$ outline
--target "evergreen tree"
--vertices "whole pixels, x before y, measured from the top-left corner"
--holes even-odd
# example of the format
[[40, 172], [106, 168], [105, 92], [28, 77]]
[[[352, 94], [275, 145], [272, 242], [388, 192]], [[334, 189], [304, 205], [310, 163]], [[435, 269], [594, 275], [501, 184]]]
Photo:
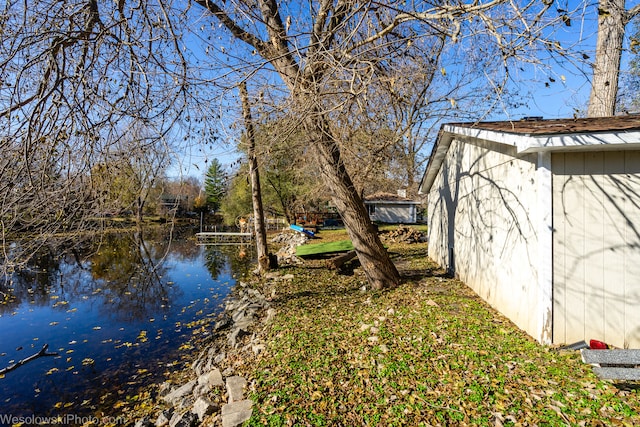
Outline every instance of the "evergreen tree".
[[214, 213], [220, 209], [222, 199], [226, 193], [227, 187], [227, 176], [221, 164], [217, 159], [213, 159], [207, 171], [205, 178], [205, 189], [207, 205]]

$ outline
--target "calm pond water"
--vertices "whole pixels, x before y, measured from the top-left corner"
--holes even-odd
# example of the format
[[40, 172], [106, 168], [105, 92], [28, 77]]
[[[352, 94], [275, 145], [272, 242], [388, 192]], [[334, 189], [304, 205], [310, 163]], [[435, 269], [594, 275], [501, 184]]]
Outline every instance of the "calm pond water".
[[90, 415], [102, 410], [107, 415], [117, 415], [118, 402], [136, 394], [140, 387], [163, 379], [167, 371], [178, 369], [180, 357], [197, 350], [185, 344], [192, 338], [208, 334], [201, 321], [220, 313], [223, 301], [239, 277], [254, 269], [252, 248], [236, 246], [197, 246], [194, 240], [170, 237], [167, 230], [155, 230], [111, 235], [91, 244], [91, 255], [83, 257], [76, 253], [59, 256], [49, 253], [38, 255], [29, 271], [14, 274], [10, 279], [0, 279], [0, 291], [8, 295], [0, 305], [0, 370], [35, 353], [46, 344], [58, 357], [40, 357], [21, 366], [0, 378], [0, 425], [5, 424], [1, 416], [32, 417], [56, 416], [65, 414]]

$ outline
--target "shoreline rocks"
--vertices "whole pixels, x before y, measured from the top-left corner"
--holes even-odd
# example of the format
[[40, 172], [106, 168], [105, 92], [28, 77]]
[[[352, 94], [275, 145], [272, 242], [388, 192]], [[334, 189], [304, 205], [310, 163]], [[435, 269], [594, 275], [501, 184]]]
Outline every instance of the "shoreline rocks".
[[[162, 408], [155, 413], [155, 417], [147, 417], [136, 422], [135, 427], [155, 426], [160, 427], [179, 427], [216, 426], [233, 427], [241, 424], [252, 416], [253, 402], [245, 396], [250, 385], [247, 379], [235, 373], [235, 368], [259, 355], [266, 347], [260, 337], [265, 325], [274, 317], [275, 311], [268, 298], [256, 289], [243, 282], [238, 282], [222, 313], [211, 327], [212, 335], [201, 345], [203, 349], [183, 373], [185, 378], [179, 383], [165, 382], [159, 385], [158, 403]], [[267, 281], [288, 280], [294, 276], [288, 275], [284, 277], [277, 272], [266, 274]]]

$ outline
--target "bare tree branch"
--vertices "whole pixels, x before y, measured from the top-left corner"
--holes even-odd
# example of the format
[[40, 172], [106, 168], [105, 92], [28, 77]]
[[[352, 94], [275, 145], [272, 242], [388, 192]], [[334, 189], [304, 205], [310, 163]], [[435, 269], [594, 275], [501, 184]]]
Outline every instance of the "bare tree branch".
[[48, 344], [45, 344], [40, 351], [7, 367], [0, 370], [0, 376], [2, 376], [9, 372], [10, 372], [31, 361], [41, 357], [52, 356], [58, 356], [58, 352], [48, 352]]

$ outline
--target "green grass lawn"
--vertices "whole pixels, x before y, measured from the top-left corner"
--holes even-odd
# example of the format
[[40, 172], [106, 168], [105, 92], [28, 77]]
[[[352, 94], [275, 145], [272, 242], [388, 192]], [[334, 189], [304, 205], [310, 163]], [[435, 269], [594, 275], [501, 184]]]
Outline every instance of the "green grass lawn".
[[310, 261], [301, 266], [286, 269], [296, 278], [269, 288], [277, 314], [265, 333], [266, 349], [256, 361], [242, 366], [252, 383], [251, 397], [255, 402], [253, 416], [247, 425], [356, 426], [482, 425], [493, 426], [640, 425], [640, 394], [637, 384], [616, 384], [599, 380], [581, 360], [578, 352], [559, 351], [539, 344], [486, 304], [461, 282], [447, 277], [426, 257], [426, 244], [403, 245], [389, 244], [389, 251], [406, 280], [399, 288], [378, 292], [360, 291], [365, 282], [363, 275], [342, 276]]
[[307, 256], [329, 254], [333, 253], [346, 252], [354, 249], [351, 240], [347, 239], [345, 240], [341, 240], [319, 243], [308, 243], [297, 247], [296, 254], [298, 256]]

